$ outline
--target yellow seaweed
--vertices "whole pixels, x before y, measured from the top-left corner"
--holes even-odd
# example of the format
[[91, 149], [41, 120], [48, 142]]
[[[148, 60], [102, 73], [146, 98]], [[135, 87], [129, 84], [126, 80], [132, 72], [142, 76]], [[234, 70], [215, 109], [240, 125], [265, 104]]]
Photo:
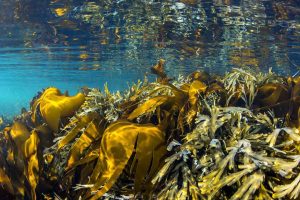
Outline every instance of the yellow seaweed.
[[70, 131], [67, 131], [67, 133], [58, 143], [58, 150], [60, 150], [62, 148], [72, 140], [73, 140], [80, 131], [82, 129], [90, 123], [90, 122], [99, 117], [97, 113], [93, 112], [92, 113], [88, 113], [88, 114], [78, 118], [78, 119], [75, 120], [70, 122], [71, 123], [66, 126], [71, 126], [74, 124], [75, 124], [74, 127], [72, 127]]
[[[105, 131], [101, 142], [101, 146], [99, 155], [100, 157], [91, 177], [91, 182], [95, 185], [92, 187], [90, 192], [97, 191], [95, 195], [93, 195], [91, 199], [97, 199], [107, 192], [116, 181], [124, 169], [135, 149], [136, 154], [134, 159], [137, 163], [137, 167], [135, 171], [135, 189], [138, 191], [146, 180], [148, 169], [152, 175], [156, 171], [159, 165], [159, 161], [164, 155], [166, 151], [164, 137], [164, 133], [157, 127], [151, 124], [140, 125], [121, 120], [110, 125]], [[154, 161], [151, 165], [152, 158]]]
[[30, 133], [25, 125], [19, 122], [15, 122], [12, 127], [9, 133], [10, 133], [12, 139], [16, 145], [19, 151], [22, 152], [23, 152], [23, 145], [24, 145], [26, 140], [30, 137]]
[[182, 92], [186, 93], [188, 95], [181, 95], [182, 97], [178, 101], [178, 102], [182, 102], [179, 112], [178, 120], [178, 127], [183, 133], [184, 129], [184, 124], [186, 123], [190, 125], [192, 122], [198, 110], [198, 108], [197, 104], [199, 100], [199, 96], [200, 94], [205, 92], [207, 88], [206, 84], [198, 80], [194, 80], [191, 84], [185, 84], [183, 87]]
[[27, 162], [27, 165], [25, 171], [26, 177], [31, 187], [31, 198], [34, 200], [36, 199], [35, 189], [36, 189], [39, 179], [39, 162], [37, 152], [38, 151], [39, 139], [38, 135], [36, 131], [33, 131], [29, 138], [26, 141], [24, 147], [24, 155]]
[[[22, 173], [25, 174], [18, 177], [14, 177], [11, 181], [12, 186], [13, 185], [14, 189], [14, 193], [17, 195], [24, 196], [27, 188], [24, 184], [25, 178], [27, 179], [30, 185], [30, 190], [32, 195], [32, 199], [35, 199], [35, 193], [34, 191], [37, 184], [38, 174], [37, 176], [38, 167], [36, 167], [36, 162], [38, 162], [37, 158], [33, 155], [36, 149], [38, 144], [30, 142], [33, 140], [37, 141], [39, 140], [37, 134], [33, 131], [35, 133], [30, 133], [25, 125], [20, 122], [16, 121], [11, 128], [5, 129], [8, 131], [4, 132], [9, 135], [8, 138], [10, 141], [10, 137], [14, 145], [7, 150], [7, 160], [9, 164], [15, 166], [15, 173], [18, 174]], [[9, 187], [8, 182], [6, 182], [6, 187]]]
[[198, 103], [200, 93], [204, 93], [205, 92], [207, 87], [203, 82], [196, 80], [195, 80], [191, 83], [189, 91], [189, 98], [190, 108], [187, 114], [187, 120], [188, 124], [192, 124], [191, 123], [196, 114], [198, 110], [197, 105], [197, 101]]
[[165, 103], [171, 100], [173, 100], [173, 97], [171, 96], [164, 95], [160, 96], [154, 97], [148, 100], [142, 104], [137, 108], [129, 115], [127, 119], [130, 120], [132, 120], [140, 116], [148, 113], [151, 112], [155, 111], [155, 109], [159, 106], [160, 106]]
[[[61, 94], [57, 88], [49, 88], [34, 102], [30, 112], [18, 117], [11, 127], [7, 127], [0, 133], [3, 156], [0, 160], [0, 185], [4, 191], [13, 195], [17, 198], [25, 198], [32, 199], [41, 198], [41, 194], [48, 198], [55, 198], [48, 191], [57, 193], [68, 199], [98, 199], [105, 195], [134, 195], [138, 198], [177, 199], [246, 199], [299, 198], [300, 192], [298, 184], [300, 179], [298, 175], [300, 159], [299, 151], [300, 85], [300, 78], [289, 78], [266, 76], [262, 78], [238, 69], [223, 78], [216, 76], [214, 81], [208, 74], [198, 72], [193, 73], [184, 81], [171, 83], [164, 72], [162, 61], [151, 70], [159, 76], [158, 82], [142, 85], [130, 90], [125, 95], [111, 93], [106, 86], [103, 93], [97, 90], [89, 90], [85, 93], [88, 97], [86, 103], [75, 113], [85, 99], [81, 93], [73, 97]], [[57, 133], [60, 120], [64, 126], [61, 132]], [[165, 161], [167, 142], [169, 152]], [[242, 78], [243, 76], [254, 77], [253, 79]], [[53, 139], [58, 142], [53, 146]], [[30, 114], [34, 123], [30, 122]], [[54, 188], [51, 184], [60, 186]], [[269, 111], [275, 110], [274, 114]], [[41, 123], [39, 117], [43, 118]]]
[[5, 169], [0, 168], [0, 186], [1, 186], [6, 189], [9, 193], [14, 194], [14, 189], [10, 179], [6, 173]]
[[31, 109], [33, 114], [32, 117], [32, 121], [37, 124], [37, 114], [38, 108], [43, 118], [49, 126], [54, 132], [58, 132], [59, 123], [61, 118], [73, 115], [78, 108], [82, 105], [85, 100], [85, 96], [81, 93], [78, 93], [77, 95], [69, 97], [69, 96], [62, 95], [60, 91], [56, 88], [47, 88], [43, 93], [33, 104], [32, 108]]
[[97, 123], [97, 120], [93, 120], [95, 121], [90, 122], [86, 128], [84, 132], [77, 140], [71, 148], [70, 151], [70, 155], [67, 164], [66, 170], [67, 170], [73, 167], [76, 162], [82, 157], [84, 152], [90, 145], [101, 137], [104, 131], [104, 124], [102, 123]]

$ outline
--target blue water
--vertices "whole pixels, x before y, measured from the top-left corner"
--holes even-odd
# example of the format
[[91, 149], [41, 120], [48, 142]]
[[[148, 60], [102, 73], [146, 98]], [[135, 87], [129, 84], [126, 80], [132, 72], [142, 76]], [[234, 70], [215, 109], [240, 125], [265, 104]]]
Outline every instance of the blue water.
[[[14, 48], [3, 48], [0, 57], [0, 67], [1, 71], [0, 76], [0, 93], [1, 91], [0, 106], [1, 114], [5, 116], [12, 116], [20, 112], [21, 107], [28, 108], [30, 102], [36, 93], [44, 88], [52, 86], [56, 87], [63, 91], [67, 90], [71, 95], [77, 93], [83, 86], [101, 88], [106, 82], [112, 91], [127, 89], [129, 85], [137, 81], [138, 78], [143, 79], [145, 71], [136, 69], [144, 67], [143, 65], [137, 66], [133, 66], [124, 56], [115, 54], [115, 57], [109, 60], [100, 62], [98, 61], [80, 61], [75, 58], [80, 55], [80, 47], [64, 48], [49, 48], [45, 49], [41, 48], [20, 49]], [[95, 66], [98, 70], [86, 70], [86, 68]], [[122, 63], [118, 62], [119, 59], [123, 61]]]
[[90, 1], [79, 0], [70, 2], [59, 0], [51, 1], [15, 0], [0, 0], [0, 116], [11, 117], [19, 113], [22, 107], [29, 108], [29, 103], [36, 93], [46, 87], [53, 86], [57, 87], [63, 91], [68, 90], [70, 94], [74, 94], [84, 86], [100, 88], [107, 82], [112, 91], [127, 89], [128, 85], [148, 75], [151, 80], [155, 78], [149, 74], [149, 70], [161, 57], [166, 60], [166, 70], [170, 76], [176, 77], [180, 74], [187, 74], [195, 70], [203, 70], [213, 73], [223, 73], [234, 67], [247, 67], [256, 70], [267, 71], [271, 66], [274, 72], [286, 75], [290, 75], [296, 73], [300, 65], [300, 1], [294, 0], [283, 1], [229, 0], [199, 1], [195, 0], [169, 1], [140, 0]]

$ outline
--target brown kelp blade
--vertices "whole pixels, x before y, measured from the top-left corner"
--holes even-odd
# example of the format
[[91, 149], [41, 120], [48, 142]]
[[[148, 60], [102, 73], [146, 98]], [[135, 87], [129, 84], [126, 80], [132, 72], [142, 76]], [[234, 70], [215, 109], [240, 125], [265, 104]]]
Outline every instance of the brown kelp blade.
[[281, 102], [288, 99], [288, 91], [286, 87], [284, 85], [280, 84], [273, 83], [269, 83], [262, 86], [258, 89], [257, 100], [264, 105], [268, 105], [272, 106], [279, 102]]
[[96, 113], [94, 111], [83, 116], [81, 116], [77, 118], [73, 121], [71, 121], [69, 125], [65, 125], [71, 127], [71, 130], [65, 132], [67, 132], [67, 133], [58, 143], [58, 150], [60, 150], [62, 148], [76, 137], [81, 130], [95, 119], [99, 118], [99, 115]]
[[31, 187], [31, 197], [32, 199], [36, 199], [36, 195], [35, 190], [39, 181], [39, 172], [40, 166], [39, 168], [38, 151], [39, 139], [38, 135], [36, 131], [33, 131], [30, 136], [26, 141], [24, 147], [24, 155], [27, 162], [26, 170], [25, 171], [26, 177]]
[[37, 100], [35, 100], [33, 104], [31, 109], [33, 114], [32, 116], [32, 120], [34, 123], [38, 123], [37, 117], [38, 111], [42, 114], [41, 115], [46, 122], [53, 131], [56, 132], [58, 131], [59, 123], [61, 117], [65, 117], [73, 115], [83, 103], [85, 101], [85, 97], [82, 93], [78, 93], [77, 95], [69, 97], [62, 94], [61, 93], [57, 88], [47, 88]]
[[5, 170], [5, 169], [0, 168], [0, 184], [5, 190], [6, 191], [9, 193], [14, 195], [15, 194], [14, 189], [12, 183]]
[[157, 107], [158, 107], [165, 103], [173, 100], [174, 98], [175, 97], [164, 95], [162, 96], [157, 96], [150, 99], [145, 102], [139, 106], [129, 115], [127, 119], [130, 120], [132, 120], [142, 115], [144, 115], [151, 112], [155, 111]]
[[90, 147], [92, 143], [100, 139], [104, 131], [104, 120], [102, 120], [102, 124], [101, 122], [100, 124], [98, 120], [93, 120], [93, 121], [89, 123], [82, 134], [73, 145], [70, 150], [69, 157], [67, 164], [66, 170], [70, 169], [84, 154], [85, 151]]
[[[92, 190], [98, 190], [101, 185], [102, 187], [92, 199], [96, 199], [100, 197], [109, 190], [112, 185], [116, 182], [120, 174], [121, 174], [134, 151], [136, 152], [135, 156], [137, 161], [137, 166], [135, 174], [136, 189], [140, 189], [140, 184], [146, 179], [149, 169], [152, 173], [158, 166], [158, 162], [155, 160], [151, 166], [152, 155], [156, 155], [155, 159], [159, 159], [163, 156], [165, 151], [161, 151], [160, 147], [164, 147], [164, 135], [162, 131], [155, 126], [150, 124], [142, 125], [136, 124], [126, 121], [117, 121], [109, 126], [105, 131], [102, 139], [98, 163], [95, 168], [91, 180], [95, 182]], [[159, 155], [155, 153], [159, 151]]]

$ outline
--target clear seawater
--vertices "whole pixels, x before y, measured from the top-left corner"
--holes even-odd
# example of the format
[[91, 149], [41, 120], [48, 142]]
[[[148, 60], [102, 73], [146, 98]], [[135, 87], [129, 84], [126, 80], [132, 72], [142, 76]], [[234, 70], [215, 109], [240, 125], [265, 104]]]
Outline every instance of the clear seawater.
[[101, 88], [106, 81], [112, 91], [127, 89], [128, 85], [148, 75], [151, 80], [155, 78], [149, 74], [149, 68], [161, 58], [166, 60], [166, 70], [170, 76], [184, 75], [196, 70], [204, 70], [211, 73], [223, 73], [234, 67], [240, 68], [245, 67], [260, 71], [267, 71], [271, 66], [274, 72], [290, 76], [299, 70], [300, 62], [300, 0], [164, 0], [101, 0], [95, 1], [85, 0], [0, 0], [0, 116], [11, 117], [19, 113], [24, 106], [27, 110], [32, 98], [45, 87], [54, 86], [63, 91], [68, 90], [70, 94], [75, 94], [83, 86]]

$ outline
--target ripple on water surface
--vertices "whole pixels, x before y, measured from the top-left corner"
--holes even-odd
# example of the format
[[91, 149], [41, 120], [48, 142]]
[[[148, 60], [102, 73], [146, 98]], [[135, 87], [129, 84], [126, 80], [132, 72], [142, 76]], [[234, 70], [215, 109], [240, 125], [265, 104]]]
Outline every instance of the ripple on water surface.
[[184, 0], [178, 1], [145, 1], [141, 0], [97, 1], [88, 1], [82, 0], [67, 4], [62, 0], [50, 1], [11, 1], [5, 0], [0, 2], [0, 22], [1, 26], [0, 35], [0, 115], [7, 115], [12, 116], [19, 112], [22, 107], [28, 108], [29, 102], [38, 91], [49, 86], [54, 86], [64, 90], [69, 90], [72, 95], [83, 86], [94, 87], [102, 87], [106, 81], [112, 90], [120, 90], [127, 88], [127, 84], [144, 78], [145, 74], [149, 73], [149, 67], [155, 64], [159, 58], [164, 58], [166, 62], [166, 70], [170, 76], [176, 77], [180, 74], [187, 74], [195, 70], [205, 70], [209, 72], [223, 73], [233, 67], [243, 67], [266, 71], [271, 67], [277, 72], [283, 74], [294, 74], [298, 69], [300, 62], [300, 14], [299, 1], [295, 0], [283, 1], [259, 1], [247, 0], [221, 1], [217, 0], [211, 1]]

